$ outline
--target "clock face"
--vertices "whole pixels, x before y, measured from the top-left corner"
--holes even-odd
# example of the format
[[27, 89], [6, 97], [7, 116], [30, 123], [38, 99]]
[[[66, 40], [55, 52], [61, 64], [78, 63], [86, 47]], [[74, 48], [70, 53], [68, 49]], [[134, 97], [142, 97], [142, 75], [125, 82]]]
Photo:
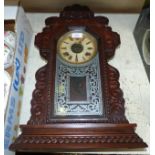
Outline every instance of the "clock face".
[[90, 34], [84, 31], [79, 31], [73, 30], [75, 31], [70, 31], [65, 34], [59, 38], [61, 39], [58, 40], [57, 49], [58, 53], [62, 59], [68, 62], [68, 63], [75, 64], [82, 64], [87, 62], [92, 59], [96, 55], [97, 51], [97, 42], [95, 38]]

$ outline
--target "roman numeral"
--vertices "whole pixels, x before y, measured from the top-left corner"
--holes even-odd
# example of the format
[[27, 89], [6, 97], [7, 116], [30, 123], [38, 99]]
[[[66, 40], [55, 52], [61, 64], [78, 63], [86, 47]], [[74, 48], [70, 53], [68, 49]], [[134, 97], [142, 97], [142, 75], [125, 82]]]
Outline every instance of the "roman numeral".
[[67, 49], [67, 47], [61, 47], [61, 49]]
[[64, 41], [65, 44], [69, 44], [69, 43]]
[[90, 41], [85, 44], [87, 45], [91, 43], [92, 42]]
[[65, 56], [69, 56], [69, 53], [68, 52], [64, 52], [63, 55]]
[[70, 61], [72, 58], [71, 54], [68, 58]]
[[86, 48], [89, 50], [94, 49], [91, 47]]
[[87, 53], [86, 51], [85, 56], [90, 56], [92, 54], [88, 52]]

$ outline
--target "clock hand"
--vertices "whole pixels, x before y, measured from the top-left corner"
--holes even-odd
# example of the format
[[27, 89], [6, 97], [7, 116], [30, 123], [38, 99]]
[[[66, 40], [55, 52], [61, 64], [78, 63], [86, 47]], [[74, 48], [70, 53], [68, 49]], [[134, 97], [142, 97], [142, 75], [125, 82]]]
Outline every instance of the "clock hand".
[[78, 62], [78, 57], [76, 53], [75, 61]]

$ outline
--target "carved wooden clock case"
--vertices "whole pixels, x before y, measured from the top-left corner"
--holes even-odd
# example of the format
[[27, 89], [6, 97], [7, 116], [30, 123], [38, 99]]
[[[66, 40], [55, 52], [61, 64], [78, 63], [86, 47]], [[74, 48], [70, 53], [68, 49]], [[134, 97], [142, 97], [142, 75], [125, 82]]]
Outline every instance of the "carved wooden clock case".
[[35, 44], [39, 49], [41, 57], [47, 60], [47, 64], [38, 70], [36, 74], [36, 87], [32, 95], [31, 108], [31, 117], [27, 124], [20, 126], [22, 132], [21, 134], [10, 147], [11, 150], [22, 151], [102, 151], [106, 148], [143, 148], [147, 146], [139, 136], [134, 131], [137, 124], [130, 124], [126, 118], [125, 114], [123, 94], [119, 86], [119, 72], [113, 67], [108, 64], [108, 60], [113, 57], [116, 48], [120, 43], [119, 35], [108, 26], [108, 20], [106, 17], [94, 16], [94, 14], [87, 6], [74, 5], [65, 8], [60, 14], [60, 17], [52, 17], [45, 19], [46, 26], [41, 33], [38, 33], [35, 38]]

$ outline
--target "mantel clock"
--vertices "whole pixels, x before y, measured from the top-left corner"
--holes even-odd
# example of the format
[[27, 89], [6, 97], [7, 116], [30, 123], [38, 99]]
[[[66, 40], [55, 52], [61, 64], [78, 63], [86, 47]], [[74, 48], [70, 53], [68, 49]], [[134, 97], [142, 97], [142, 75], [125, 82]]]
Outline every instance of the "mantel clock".
[[113, 57], [116, 48], [120, 43], [120, 39], [118, 33], [112, 31], [112, 28], [108, 26], [108, 18], [101, 16], [94, 16], [94, 14], [87, 6], [73, 5], [64, 8], [59, 17], [50, 17], [45, 20], [46, 26], [41, 33], [38, 33], [35, 38], [35, 44], [39, 49], [41, 57], [47, 61], [47, 64], [39, 69], [36, 74], [36, 87], [32, 94], [31, 109], [31, 117], [26, 125], [21, 125], [20, 127], [22, 132], [21, 134], [10, 147], [10, 149], [18, 151], [101, 151], [107, 148], [143, 148], [147, 146], [139, 136], [134, 131], [137, 124], [130, 124], [126, 118], [125, 114], [123, 94], [119, 86], [119, 72], [112, 66], [108, 64], [108, 60]]

